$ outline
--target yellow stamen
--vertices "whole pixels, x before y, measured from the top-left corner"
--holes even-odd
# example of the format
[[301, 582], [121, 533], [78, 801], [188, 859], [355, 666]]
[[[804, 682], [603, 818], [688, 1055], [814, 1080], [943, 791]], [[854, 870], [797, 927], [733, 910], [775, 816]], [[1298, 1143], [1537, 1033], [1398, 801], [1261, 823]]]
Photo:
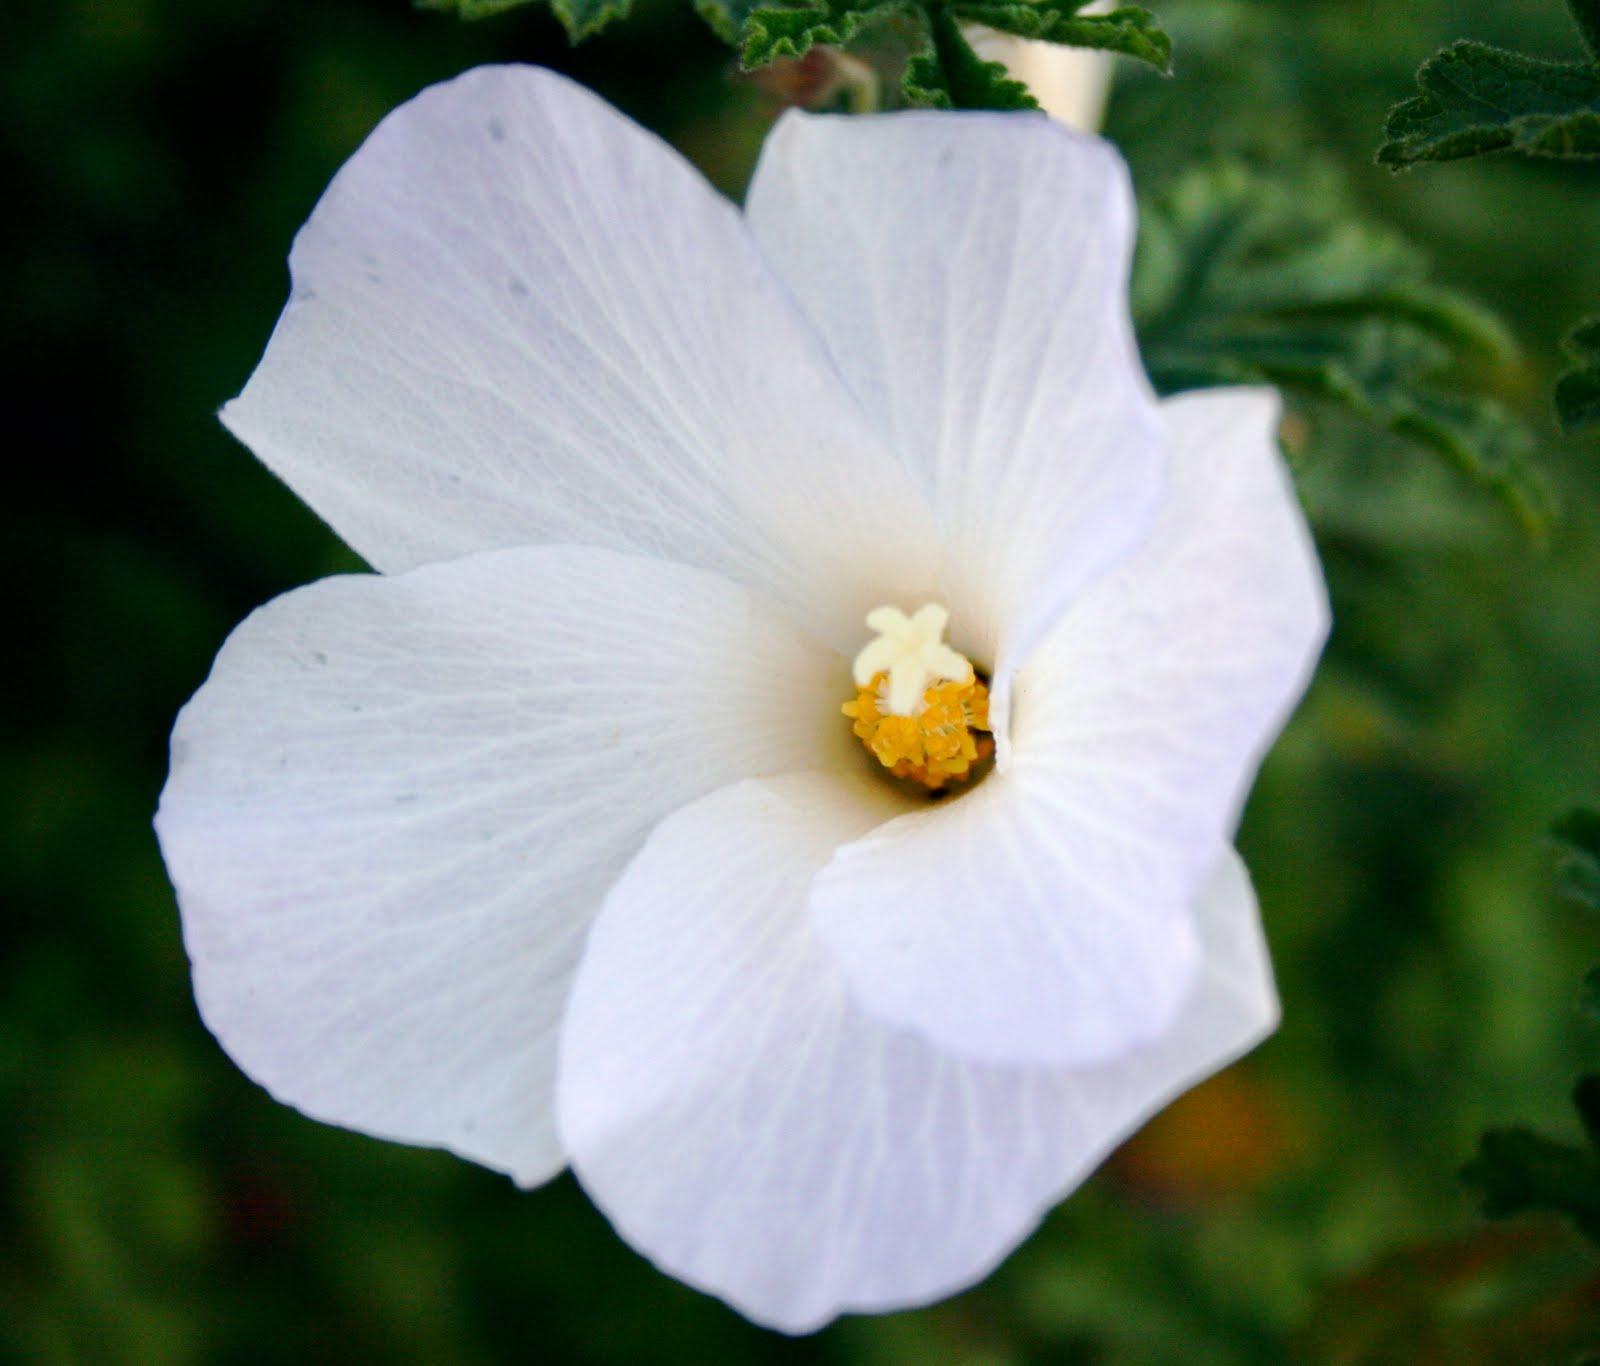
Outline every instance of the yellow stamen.
[[852, 730], [871, 754], [897, 777], [914, 781], [934, 790], [971, 778], [973, 767], [994, 752], [992, 739], [974, 733], [988, 731], [988, 690], [970, 669], [967, 681], [945, 681], [926, 688], [917, 714], [903, 717], [887, 710], [888, 674], [879, 672], [840, 710], [853, 720]]

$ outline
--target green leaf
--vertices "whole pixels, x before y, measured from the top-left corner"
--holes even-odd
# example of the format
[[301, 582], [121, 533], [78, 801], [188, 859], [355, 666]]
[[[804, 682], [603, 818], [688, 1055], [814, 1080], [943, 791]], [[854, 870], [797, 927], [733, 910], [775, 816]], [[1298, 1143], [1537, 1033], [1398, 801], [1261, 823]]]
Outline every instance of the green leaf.
[[1559, 884], [1564, 894], [1594, 910], [1600, 911], [1600, 808], [1580, 807], [1568, 812], [1552, 828], [1552, 835], [1563, 848], [1563, 857], [1559, 872]]
[[1572, 0], [1570, 7], [1591, 56], [1584, 62], [1548, 61], [1469, 41], [1458, 42], [1427, 60], [1416, 75], [1420, 93], [1392, 108], [1386, 127], [1387, 140], [1378, 151], [1378, 162], [1399, 169], [1419, 162], [1458, 159], [1511, 148], [1538, 157], [1585, 158], [1600, 156], [1600, 1]]
[[[1587, 1148], [1553, 1141], [1525, 1128], [1491, 1130], [1482, 1135], [1478, 1155], [1460, 1172], [1463, 1179], [1479, 1191], [1484, 1215], [1496, 1219], [1533, 1211], [1565, 1215], [1589, 1240], [1600, 1245], [1600, 1074], [1583, 1075], [1574, 1088], [1571, 1098], [1588, 1144]], [[1552, 835], [1567, 850], [1562, 872], [1563, 888], [1595, 909], [1600, 909], [1600, 808], [1577, 807], [1565, 814], [1552, 827]], [[1592, 1018], [1600, 1017], [1600, 968], [1588, 972], [1579, 997], [1580, 1008]]]
[[[1587, 52], [1587, 60], [1572, 62], [1547, 61], [1468, 41], [1459, 42], [1428, 59], [1417, 74], [1420, 93], [1392, 108], [1386, 127], [1387, 141], [1378, 149], [1378, 162], [1400, 169], [1425, 161], [1443, 161], [1510, 149], [1532, 156], [1563, 159], [1600, 158], [1600, 0], [1568, 0], [1569, 11]], [[1600, 320], [1600, 316], [1581, 323], [1565, 341], [1577, 364], [1558, 378], [1555, 393], [1556, 416], [1563, 431], [1573, 432], [1600, 424]]]
[[1497, 1220], [1527, 1212], [1555, 1213], [1567, 1216], [1586, 1237], [1600, 1243], [1600, 1152], [1555, 1142], [1524, 1128], [1490, 1130], [1481, 1136], [1478, 1155], [1461, 1171], [1462, 1179], [1479, 1192], [1483, 1215]]
[[1182, 173], [1167, 191], [1141, 207], [1142, 230], [1131, 293], [1145, 363], [1157, 388], [1166, 393], [1222, 384], [1269, 383], [1305, 400], [1333, 404], [1432, 451], [1500, 499], [1531, 534], [1542, 534], [1551, 516], [1548, 493], [1530, 462], [1531, 438], [1503, 407], [1483, 399], [1453, 393], [1439, 381], [1452, 364], [1471, 359], [1501, 364], [1515, 352], [1505, 328], [1480, 305], [1430, 282], [1422, 255], [1394, 233], [1356, 218], [1331, 175], [1313, 168], [1258, 170], [1236, 161], [1221, 161]]
[[920, 12], [920, 37], [902, 78], [902, 93], [910, 104], [939, 108], [1011, 110], [1027, 110], [1039, 107], [1024, 84], [1012, 78], [1001, 63], [984, 60], [975, 52], [949, 11], [941, 9]]
[[1555, 391], [1555, 401], [1558, 419], [1564, 431], [1574, 432], [1600, 424], [1600, 315], [1584, 319], [1565, 339], [1564, 345], [1577, 364], [1558, 378]]
[[718, 34], [740, 47], [742, 65], [749, 70], [782, 58], [799, 58], [816, 45], [846, 45], [879, 21], [900, 20], [909, 31], [911, 49], [900, 87], [906, 104], [939, 108], [1006, 110], [1037, 109], [1033, 96], [998, 63], [980, 58], [961, 29], [964, 23], [978, 23], [1005, 32], [1059, 44], [1120, 52], [1168, 69], [1172, 44], [1145, 9], [1126, 7], [1104, 15], [1080, 16], [1085, 0], [865, 0], [806, 0], [802, 3], [752, 3], [748, 0], [696, 0], [699, 11]]
[[1008, 34], [1064, 45], [1112, 51], [1147, 62], [1165, 73], [1171, 70], [1171, 41], [1148, 10], [1128, 6], [1102, 15], [1081, 15], [1085, 0], [957, 0], [950, 8], [962, 20], [980, 23]]
[[736, 48], [742, 47], [744, 27], [749, 17], [758, 6], [758, 0], [695, 0], [695, 10], [721, 40]]
[[1569, 9], [1586, 48], [1591, 56], [1596, 62], [1600, 62], [1600, 0], [1569, 0]]
[[799, 58], [819, 44], [840, 46], [848, 42], [870, 24], [900, 14], [905, 7], [901, 0], [869, 0], [868, 4], [854, 0], [821, 0], [817, 3], [798, 6], [759, 5], [748, 10], [742, 24], [741, 63], [747, 70], [763, 66], [780, 58]]
[[[1565, 1214], [1589, 1239], [1600, 1244], [1600, 1074], [1587, 1074], [1577, 1082], [1571, 1097], [1589, 1145], [1583, 1148], [1555, 1142], [1524, 1128], [1493, 1130], [1481, 1136], [1479, 1155], [1463, 1169], [1462, 1178], [1479, 1190], [1485, 1215], [1496, 1219], [1532, 1210]], [[1552, 835], [1566, 850], [1560, 878], [1564, 891], [1600, 911], [1600, 808], [1578, 806], [1565, 814], [1552, 826]], [[1600, 970], [1589, 971], [1580, 992], [1579, 1007], [1591, 1017], [1600, 1017]]]
[[472, 20], [488, 18], [527, 4], [532, 0], [414, 0], [418, 9], [453, 12], [463, 19]]
[[565, 28], [571, 40], [577, 42], [595, 34], [614, 20], [625, 17], [631, 10], [632, 0], [550, 0], [551, 9]]
[[[625, 17], [631, 10], [632, 0], [549, 0], [550, 9], [563, 25], [572, 41], [577, 42], [594, 35], [614, 20]], [[527, 4], [531, 0], [414, 0], [419, 8], [455, 12], [463, 19], [472, 20], [487, 18]]]
[[[1057, 44], [1118, 52], [1170, 70], [1171, 42], [1146, 9], [1128, 6], [1103, 15], [1080, 15], [1088, 0], [778, 0], [694, 0], [695, 10], [722, 40], [739, 49], [741, 65], [749, 71], [779, 60], [801, 58], [817, 45], [844, 46], [875, 24], [894, 19], [909, 20], [913, 43], [901, 83], [907, 103], [940, 108], [1008, 110], [1037, 109], [1037, 103], [1022, 83], [1011, 77], [1000, 63], [982, 60], [962, 33], [961, 23], [980, 23], [1000, 31]], [[632, 0], [548, 0], [575, 43], [630, 12]], [[454, 12], [466, 19], [484, 18], [527, 4], [532, 0], [414, 0], [419, 7]]]

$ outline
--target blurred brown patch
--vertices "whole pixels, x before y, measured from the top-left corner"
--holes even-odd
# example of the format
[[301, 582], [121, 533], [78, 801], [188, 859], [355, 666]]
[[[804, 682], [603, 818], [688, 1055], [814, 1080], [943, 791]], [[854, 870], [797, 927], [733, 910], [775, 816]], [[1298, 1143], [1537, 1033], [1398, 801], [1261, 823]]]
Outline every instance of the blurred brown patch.
[[1257, 1190], [1291, 1166], [1305, 1149], [1304, 1136], [1279, 1099], [1244, 1067], [1233, 1066], [1177, 1099], [1112, 1156], [1106, 1172], [1141, 1199], [1163, 1207], [1178, 1210], [1202, 1207]]
[[1417, 1244], [1387, 1255], [1359, 1273], [1329, 1283], [1301, 1337], [1297, 1359], [1349, 1366], [1509, 1366], [1513, 1363], [1586, 1361], [1600, 1345], [1600, 1272], [1569, 1232], [1555, 1221], [1484, 1227], [1462, 1237]]

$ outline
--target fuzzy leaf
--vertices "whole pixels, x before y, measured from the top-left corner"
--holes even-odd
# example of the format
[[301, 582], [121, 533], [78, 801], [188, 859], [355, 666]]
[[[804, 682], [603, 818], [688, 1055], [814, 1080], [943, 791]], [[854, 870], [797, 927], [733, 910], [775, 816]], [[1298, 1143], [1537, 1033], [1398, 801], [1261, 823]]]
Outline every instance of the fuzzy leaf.
[[[749, 71], [782, 59], [804, 57], [814, 46], [843, 46], [880, 21], [908, 20], [913, 42], [900, 87], [907, 103], [940, 108], [1008, 110], [1037, 109], [1033, 96], [998, 63], [981, 59], [961, 32], [960, 23], [980, 23], [1000, 31], [1057, 44], [1118, 52], [1169, 70], [1172, 44], [1147, 10], [1127, 6], [1103, 15], [1080, 15], [1088, 0], [776, 0], [693, 0], [696, 11], [720, 39], [739, 49], [741, 65]], [[633, 0], [548, 0], [574, 42], [590, 36], [630, 11]], [[413, 0], [421, 8], [451, 11], [467, 19], [483, 18], [527, 4], [533, 0]]]
[[1586, 62], [1546, 61], [1471, 41], [1458, 42], [1426, 61], [1416, 75], [1420, 93], [1391, 109], [1378, 161], [1397, 169], [1421, 162], [1457, 159], [1511, 148], [1533, 156], [1557, 158], [1600, 157], [1600, 0], [1570, 0], [1569, 7], [1590, 55]]
[[801, 3], [752, 3], [748, 0], [696, 0], [699, 11], [720, 35], [740, 45], [742, 66], [751, 70], [781, 58], [798, 58], [817, 45], [843, 45], [880, 21], [899, 20], [909, 32], [911, 48], [900, 89], [907, 104], [938, 108], [1006, 110], [1036, 109], [1038, 105], [1026, 88], [998, 63], [979, 57], [960, 27], [971, 22], [1042, 41], [1123, 53], [1168, 69], [1171, 43], [1146, 10], [1129, 7], [1104, 15], [1078, 15], [1086, 0], [954, 0], [948, 4], [917, 0], [805, 0]]
[[1503, 407], [1452, 393], [1435, 381], [1454, 361], [1471, 356], [1502, 362], [1514, 349], [1499, 321], [1474, 302], [1431, 284], [1421, 255], [1396, 235], [1352, 216], [1332, 178], [1316, 170], [1269, 174], [1227, 160], [1184, 173], [1166, 193], [1144, 206], [1132, 301], [1145, 362], [1158, 389], [1168, 393], [1210, 385], [1267, 382], [1307, 399], [1329, 402], [1431, 450], [1503, 501], [1530, 533], [1540, 534], [1551, 515], [1544, 486], [1527, 461], [1532, 440]]
[[939, 10], [920, 14], [921, 41], [914, 49], [902, 79], [902, 93], [910, 104], [937, 108], [962, 109], [1027, 110], [1039, 107], [1025, 85], [1011, 77], [1002, 63], [985, 60], [975, 52], [949, 11]]
[[850, 41], [870, 24], [900, 13], [904, 7], [899, 0], [872, 0], [868, 3], [857, 3], [853, 0], [821, 0], [817, 3], [800, 6], [762, 5], [748, 8], [742, 24], [741, 64], [747, 69], [761, 67], [779, 59], [802, 57], [815, 45], [841, 45]]
[[744, 26], [757, 6], [757, 0], [695, 0], [695, 10], [721, 40], [736, 48], [742, 47]]
[[1171, 41], [1150, 12], [1139, 7], [1125, 7], [1100, 15], [1080, 15], [1086, 0], [957, 0], [950, 9], [961, 19], [982, 24], [1005, 33], [1063, 45], [1111, 51], [1139, 59], [1167, 73], [1171, 67]]
[[1558, 419], [1564, 431], [1574, 432], [1600, 424], [1600, 315], [1583, 320], [1566, 338], [1565, 346], [1577, 364], [1559, 377], [1554, 393]]
[[[574, 43], [594, 35], [614, 20], [625, 17], [631, 10], [632, 0], [549, 0], [549, 7], [562, 24]], [[419, 8], [454, 12], [464, 19], [471, 20], [487, 18], [527, 4], [531, 0], [414, 0]]]
[[[1417, 76], [1421, 93], [1392, 108], [1386, 127], [1387, 141], [1379, 148], [1378, 162], [1399, 169], [1422, 162], [1456, 159], [1510, 148], [1533, 156], [1568, 159], [1600, 157], [1600, 0], [1568, 0], [1569, 10], [1587, 52], [1587, 61], [1550, 62], [1472, 42], [1459, 42], [1425, 62]], [[1558, 378], [1555, 394], [1556, 419], [1568, 433], [1600, 423], [1600, 317], [1580, 323], [1565, 343], [1579, 364]]]
[[453, 12], [463, 19], [472, 20], [486, 18], [529, 4], [532, 0], [414, 0], [418, 9]]

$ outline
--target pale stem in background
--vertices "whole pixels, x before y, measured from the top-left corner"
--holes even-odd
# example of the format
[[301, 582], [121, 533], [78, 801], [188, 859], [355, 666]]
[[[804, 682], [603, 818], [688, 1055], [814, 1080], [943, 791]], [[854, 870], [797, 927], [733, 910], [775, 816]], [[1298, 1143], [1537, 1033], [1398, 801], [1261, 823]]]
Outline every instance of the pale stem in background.
[[[1102, 124], [1114, 58], [1107, 52], [1061, 46], [1007, 35], [981, 25], [969, 25], [965, 31], [976, 52], [986, 59], [1001, 62], [1015, 78], [1025, 83], [1047, 113], [1067, 125], [1089, 132], [1097, 132]], [[1103, 1], [1086, 8], [1085, 13], [1105, 12], [1111, 5]]]

